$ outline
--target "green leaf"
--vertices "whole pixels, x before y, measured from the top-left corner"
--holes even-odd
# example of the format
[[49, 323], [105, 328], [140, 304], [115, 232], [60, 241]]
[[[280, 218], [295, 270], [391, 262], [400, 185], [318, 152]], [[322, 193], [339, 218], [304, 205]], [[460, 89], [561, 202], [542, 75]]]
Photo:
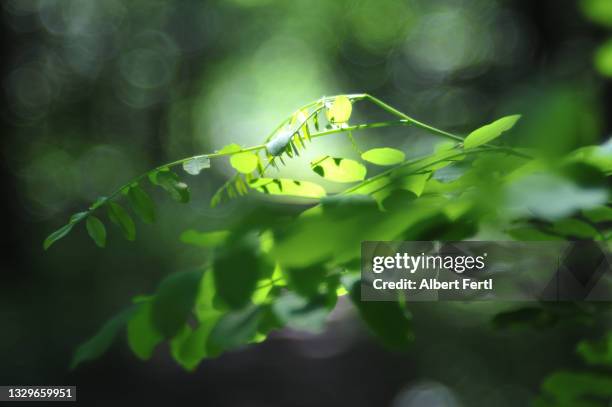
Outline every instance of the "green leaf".
[[233, 349], [244, 345], [250, 342], [255, 338], [262, 315], [265, 308], [262, 306], [251, 305], [240, 310], [229, 312], [222, 316], [217, 323], [210, 334], [208, 345], [209, 355], [215, 356], [226, 350]]
[[230, 162], [233, 167], [238, 171], [245, 174], [249, 174], [256, 170], [259, 160], [257, 155], [251, 152], [243, 152], [241, 153], [235, 154], [230, 157]]
[[542, 231], [536, 228], [526, 226], [528, 227], [518, 227], [510, 229], [505, 232], [514, 239], [518, 241], [554, 241], [563, 240], [563, 238]]
[[348, 122], [351, 115], [352, 109], [352, 104], [349, 98], [343, 95], [342, 95], [335, 98], [331, 105], [326, 111], [326, 115], [329, 122], [338, 124]]
[[594, 227], [587, 223], [576, 219], [565, 219], [555, 222], [553, 226], [554, 231], [565, 236], [568, 236], [580, 238], [590, 238], [594, 237], [598, 235], [598, 231]]
[[129, 346], [136, 356], [143, 360], [149, 359], [157, 345], [162, 342], [163, 337], [153, 325], [152, 318], [152, 303], [149, 301], [141, 303], [138, 309], [130, 320], [127, 325], [127, 336]]
[[393, 148], [384, 147], [382, 148], [377, 148], [371, 149], [361, 154], [361, 158], [365, 161], [378, 165], [383, 166], [388, 166], [397, 164], [403, 162], [405, 158], [405, 154], [401, 151]]
[[199, 156], [191, 159], [183, 163], [183, 167], [184, 171], [191, 175], [198, 175], [203, 169], [207, 169], [211, 167], [210, 160], [207, 156]]
[[161, 333], [166, 339], [174, 336], [180, 331], [191, 314], [197, 298], [202, 275], [202, 271], [189, 271], [187, 272], [173, 273], [164, 280], [160, 285], [152, 302], [152, 317], [153, 325], [157, 331]]
[[207, 321], [201, 324], [194, 330], [189, 325], [185, 325], [178, 335], [173, 338], [170, 342], [170, 349], [173, 357], [182, 367], [188, 371], [193, 371], [198, 365], [207, 355], [207, 341], [216, 321]]
[[154, 204], [149, 195], [138, 185], [134, 185], [129, 188], [127, 196], [130, 203], [133, 209], [138, 215], [145, 223], [153, 223], [156, 217]]
[[392, 349], [399, 350], [407, 350], [407, 347], [413, 342], [414, 336], [412, 329], [411, 317], [407, 310], [398, 302], [387, 302], [361, 301], [361, 282], [358, 280], [346, 287], [349, 291], [351, 300], [358, 310], [361, 317], [370, 330], [387, 346]]
[[329, 311], [327, 304], [327, 298], [322, 295], [307, 299], [289, 291], [277, 299], [273, 305], [273, 311], [282, 324], [296, 330], [314, 333], [319, 333], [323, 331]]
[[548, 312], [544, 309], [540, 307], [523, 307], [517, 309], [501, 312], [499, 313], [493, 318], [492, 323], [496, 328], [501, 329], [511, 328], [513, 329], [529, 327], [538, 328], [549, 327], [557, 322], [557, 317]]
[[112, 223], [118, 226], [121, 230], [125, 238], [129, 241], [134, 241], [135, 239], [136, 231], [134, 221], [124, 208], [118, 204], [114, 202], [110, 202], [108, 205], [108, 216]]
[[228, 154], [240, 151], [242, 150], [242, 147], [239, 145], [235, 143], [233, 143], [223, 147], [223, 148], [218, 151], [219, 154]]
[[215, 231], [209, 232], [199, 232], [195, 230], [191, 229], [183, 232], [180, 237], [180, 241], [184, 243], [200, 247], [216, 247], [222, 245], [226, 240], [229, 236], [230, 232], [226, 230]]
[[521, 117], [521, 115], [510, 115], [497, 120], [474, 131], [468, 135], [464, 141], [464, 148], [469, 149], [474, 148], [489, 142], [500, 136], [502, 133], [511, 129]]
[[591, 209], [583, 210], [583, 215], [588, 219], [593, 222], [607, 222], [612, 221], [612, 208], [605, 206], [602, 206]]
[[612, 40], [609, 40], [599, 47], [596, 52], [594, 58], [594, 63], [596, 68], [601, 75], [608, 77], [612, 77]]
[[120, 329], [123, 328], [132, 315], [135, 309], [132, 307], [123, 311], [110, 320], [106, 322], [97, 334], [86, 342], [79, 346], [75, 352], [71, 364], [71, 369], [73, 369], [83, 362], [95, 359], [102, 355], [113, 343]]
[[86, 224], [86, 228], [90, 237], [93, 239], [97, 246], [101, 247], [101, 248], [105, 247], [106, 241], [106, 230], [104, 225], [96, 216], [90, 215], [87, 219]]
[[228, 307], [232, 309], [239, 309], [248, 304], [257, 284], [257, 281], [266, 274], [263, 269], [268, 266], [261, 261], [258, 255], [258, 241], [252, 236], [248, 236], [223, 247], [215, 253], [215, 257], [213, 263], [213, 269], [215, 285], [217, 294]]
[[320, 198], [326, 195], [325, 189], [319, 185], [308, 181], [300, 181], [288, 179], [259, 178], [249, 182], [249, 187], [265, 194], [294, 196], [308, 198]]
[[608, 0], [582, 0], [580, 3], [582, 11], [588, 18], [597, 23], [605, 26], [612, 27], [612, 3]]
[[609, 332], [605, 337], [598, 341], [588, 341], [584, 340], [579, 343], [577, 347], [577, 351], [588, 364], [596, 365], [612, 366], [612, 332]]
[[157, 183], [159, 185], [167, 191], [175, 201], [182, 203], [187, 203], [190, 199], [190, 192], [188, 187], [186, 183], [181, 182], [177, 174], [171, 171], [159, 171], [156, 176], [155, 180]]
[[[575, 406], [588, 407], [602, 406], [606, 404], [603, 400], [608, 400], [612, 394], [612, 377], [600, 374], [581, 372], [559, 371], [549, 375], [541, 386], [546, 395], [554, 399], [553, 406]], [[543, 405], [547, 405], [543, 400], [538, 400]], [[596, 402], [598, 397], [603, 403]]]
[[339, 182], [355, 182], [364, 180], [367, 172], [365, 166], [358, 162], [353, 160], [327, 156], [323, 156], [317, 158], [311, 162], [311, 169], [320, 176], [330, 181]]
[[46, 250], [57, 241], [64, 237], [70, 232], [74, 225], [72, 222], [61, 227], [55, 231], [50, 234], [45, 240], [43, 244], [44, 251]]

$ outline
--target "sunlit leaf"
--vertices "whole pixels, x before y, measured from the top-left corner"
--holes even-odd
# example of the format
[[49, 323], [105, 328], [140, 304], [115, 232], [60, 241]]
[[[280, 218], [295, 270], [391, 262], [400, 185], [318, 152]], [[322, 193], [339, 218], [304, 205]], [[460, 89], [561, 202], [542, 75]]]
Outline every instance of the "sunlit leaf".
[[127, 324], [127, 337], [130, 348], [138, 358], [145, 360], [149, 359], [157, 345], [163, 341], [163, 335], [153, 326], [152, 311], [152, 305], [150, 301], [143, 301]]
[[109, 202], [107, 206], [109, 219], [116, 225], [121, 229], [122, 233], [127, 240], [131, 241], [135, 240], [135, 236], [136, 232], [134, 221], [124, 208], [115, 202]]
[[173, 273], [160, 283], [155, 296], [152, 301], [152, 317], [153, 325], [157, 331], [167, 338], [175, 336], [183, 326], [189, 317], [195, 304], [199, 289], [199, 285], [202, 274], [202, 271], [189, 271], [185, 272]]
[[583, 12], [588, 18], [597, 23], [607, 26], [612, 27], [612, 3], [608, 0], [581, 0], [580, 4]]
[[223, 147], [223, 148], [218, 151], [219, 154], [228, 154], [237, 152], [241, 150], [242, 148], [241, 146], [235, 143], [233, 143]]
[[191, 229], [183, 232], [180, 237], [180, 241], [184, 243], [200, 247], [215, 247], [223, 244], [231, 232], [224, 230], [208, 232], [199, 232], [195, 230]]
[[249, 187], [265, 194], [280, 195], [284, 195], [309, 198], [320, 198], [326, 195], [325, 189], [319, 185], [308, 181], [300, 181], [287, 179], [259, 178], [249, 182]]
[[251, 152], [243, 152], [241, 153], [235, 154], [230, 157], [230, 162], [233, 167], [238, 171], [245, 174], [249, 174], [256, 170], [259, 160], [257, 155]]
[[98, 333], [93, 337], [78, 347], [75, 352], [71, 364], [71, 369], [73, 369], [83, 362], [95, 359], [102, 355], [112, 344], [120, 330], [123, 328], [132, 315], [135, 309], [133, 308], [128, 308], [117, 315], [105, 323]]
[[361, 181], [365, 178], [367, 170], [364, 165], [356, 161], [348, 159], [327, 156], [323, 156], [317, 158], [310, 163], [312, 170], [320, 176], [330, 181], [339, 182], [354, 182]]
[[468, 135], [464, 141], [464, 148], [469, 149], [474, 148], [487, 143], [499, 137], [502, 133], [511, 129], [521, 117], [520, 115], [510, 115], [497, 120], [474, 131]]
[[210, 159], [206, 156], [198, 156], [200, 157], [195, 157], [183, 163], [183, 168], [188, 174], [193, 175], [197, 175], [204, 169], [210, 168], [211, 164], [210, 163]]
[[375, 148], [367, 151], [361, 154], [361, 158], [365, 161], [378, 165], [384, 166], [388, 166], [397, 164], [403, 162], [405, 158], [405, 154], [401, 151], [393, 148], [384, 147], [382, 148]]
[[138, 185], [134, 185], [129, 188], [127, 196], [131, 206], [141, 219], [146, 223], [153, 223], [156, 217], [154, 204], [149, 195]]
[[335, 98], [331, 105], [326, 111], [326, 115], [329, 122], [334, 123], [347, 123], [351, 115], [352, 109], [352, 104], [349, 98], [343, 95], [342, 95]]
[[577, 351], [588, 364], [596, 365], [612, 366], [612, 332], [608, 332], [606, 336], [600, 340], [596, 341], [590, 341], [584, 340], [579, 343], [577, 347]]
[[184, 368], [189, 371], [194, 370], [203, 358], [207, 357], [207, 343], [210, 333], [215, 325], [216, 321], [210, 320], [199, 324], [196, 329], [192, 329], [189, 325], [185, 325], [181, 331], [170, 341], [170, 347], [173, 358]]
[[106, 241], [106, 230], [104, 225], [96, 216], [90, 215], [87, 219], [86, 224], [86, 228], [89, 235], [96, 244], [98, 246], [102, 248], [105, 247]]

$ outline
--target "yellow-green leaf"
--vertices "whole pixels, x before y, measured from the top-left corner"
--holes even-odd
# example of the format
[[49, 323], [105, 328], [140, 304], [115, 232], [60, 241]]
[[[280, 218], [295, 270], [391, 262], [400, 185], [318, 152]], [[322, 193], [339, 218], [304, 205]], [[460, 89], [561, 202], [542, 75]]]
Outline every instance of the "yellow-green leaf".
[[382, 148], [375, 148], [367, 151], [361, 154], [361, 158], [365, 161], [378, 165], [385, 166], [394, 165], [403, 162], [405, 158], [405, 154], [401, 151], [393, 148], [384, 147]]
[[343, 95], [335, 98], [331, 105], [326, 112], [327, 119], [332, 123], [347, 123], [351, 115], [352, 109], [352, 104], [349, 98]]
[[311, 169], [320, 176], [330, 181], [339, 182], [355, 182], [364, 180], [367, 171], [364, 165], [354, 160], [328, 156], [321, 156], [311, 162]]
[[320, 198], [326, 195], [325, 189], [319, 185], [311, 182], [287, 179], [259, 178], [249, 183], [250, 188], [255, 189], [260, 192], [275, 195], [284, 195], [311, 198]]
[[511, 129], [521, 117], [521, 115], [513, 115], [504, 117], [482, 127], [474, 131], [467, 136], [464, 142], [464, 148], [469, 149], [474, 148], [489, 142], [500, 136], [502, 133]]
[[242, 173], [247, 174], [252, 173], [257, 167], [259, 160], [258, 156], [251, 152], [243, 152], [231, 156], [230, 161], [231, 165], [238, 171]]

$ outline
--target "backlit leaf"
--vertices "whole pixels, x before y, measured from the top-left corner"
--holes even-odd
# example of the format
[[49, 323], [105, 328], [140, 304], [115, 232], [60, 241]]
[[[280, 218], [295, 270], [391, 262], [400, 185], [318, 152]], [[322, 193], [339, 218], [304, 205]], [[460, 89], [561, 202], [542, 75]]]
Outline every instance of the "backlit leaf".
[[384, 166], [388, 166], [397, 164], [403, 162], [405, 158], [405, 154], [401, 151], [393, 148], [384, 147], [382, 148], [375, 148], [367, 151], [361, 154], [361, 158], [365, 161], [378, 165]]
[[199, 232], [195, 230], [191, 229], [183, 232], [180, 237], [180, 241], [184, 243], [200, 247], [215, 247], [220, 245], [224, 243], [229, 235], [230, 232], [226, 230], [215, 231], [209, 232]]
[[253, 172], [257, 167], [259, 160], [258, 156], [251, 152], [244, 152], [242, 153], [235, 154], [230, 157], [230, 162], [233, 167], [238, 171], [245, 174], [249, 174]]
[[162, 334], [154, 327], [152, 317], [152, 305], [150, 301], [143, 301], [127, 324], [127, 335], [128, 343], [130, 348], [138, 358], [145, 360], [149, 359], [157, 345], [163, 340]]
[[259, 178], [249, 182], [249, 187], [265, 194], [295, 196], [309, 198], [320, 198], [326, 195], [325, 189], [319, 185], [308, 181], [300, 181], [288, 179]]
[[335, 98], [330, 107], [326, 111], [326, 115], [329, 122], [334, 123], [347, 123], [351, 115], [352, 109], [352, 104], [349, 98], [343, 95]]
[[311, 169], [320, 176], [330, 181], [339, 182], [355, 182], [364, 180], [367, 171], [364, 165], [356, 161], [348, 159], [325, 156], [317, 158], [311, 162]]
[[468, 135], [464, 141], [464, 148], [469, 149], [474, 148], [487, 143], [498, 137], [504, 132], [511, 129], [521, 117], [520, 115], [510, 115], [497, 120], [474, 131]]

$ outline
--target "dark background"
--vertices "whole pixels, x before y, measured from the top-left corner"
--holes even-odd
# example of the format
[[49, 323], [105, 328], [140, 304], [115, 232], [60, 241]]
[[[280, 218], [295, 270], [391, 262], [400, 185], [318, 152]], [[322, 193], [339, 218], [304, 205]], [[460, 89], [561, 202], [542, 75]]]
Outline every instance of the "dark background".
[[[2, 13], [2, 147], [1, 178], [3, 183], [0, 281], [0, 383], [8, 385], [76, 385], [81, 405], [166, 403], [226, 406], [523, 405], [536, 394], [542, 379], [550, 371], [578, 364], [572, 350], [578, 335], [576, 327], [564, 326], [538, 331], [502, 332], [492, 329], [489, 318], [504, 305], [419, 304], [413, 307], [417, 337], [414, 350], [404, 356], [388, 352], [367, 336], [347, 304], [340, 303], [325, 334], [316, 336], [280, 331], [263, 343], [204, 362], [191, 374], [172, 362], [166, 349], [159, 349], [151, 361], [139, 362], [121, 340], [101, 359], [69, 372], [68, 366], [73, 350], [136, 295], [151, 292], [165, 274], [201, 263], [206, 255], [180, 244], [176, 236], [187, 227], [213, 228], [237, 216], [245, 202], [233, 202], [217, 210], [208, 209], [207, 200], [227, 174], [222, 172], [194, 183], [194, 200], [186, 210], [164, 200], [158, 225], [142, 227], [139, 239], [132, 245], [113, 236], [106, 251], [95, 248], [80, 229], [45, 253], [40, 242], [72, 212], [151, 166], [185, 156], [212, 150], [235, 140], [246, 145], [259, 143], [272, 125], [301, 104], [328, 93], [370, 92], [425, 121], [464, 133], [514, 104], [537, 103], [551, 89], [574, 87], [589, 89], [602, 135], [611, 131], [611, 84], [592, 67], [592, 52], [610, 36], [610, 31], [585, 19], [575, 1], [489, 1], [405, 2], [388, 0], [377, 5], [375, 1], [303, 2], [281, 5], [268, 1], [216, 1], [136, 2], [121, 6], [122, 20], [114, 32], [112, 53], [89, 61], [87, 51], [109, 44], [103, 40], [87, 45], [87, 33], [54, 32], [40, 18], [40, 7], [82, 7], [82, 3], [5, 2]], [[448, 62], [448, 66], [428, 71], [424, 54], [404, 50], [414, 44], [435, 51], [435, 27], [418, 25], [442, 21], [455, 13], [469, 13], [466, 30], [487, 25], [467, 40], [500, 36], [487, 57], [466, 57], [460, 62], [443, 57], [450, 37], [442, 37], [442, 50], [432, 63]], [[160, 86], [121, 84], [121, 69], [145, 69], [157, 56], [162, 67], [174, 64], [170, 79]], [[130, 51], [147, 48], [153, 40], [138, 45], [138, 34], [151, 31], [165, 33], [175, 45], [130, 68]], [[396, 14], [397, 3], [411, 5], [415, 21], [394, 32], [378, 35], [376, 26]], [[319, 68], [299, 68], [304, 62], [280, 41], [288, 32], [300, 36]], [[362, 32], [357, 11], [367, 6], [385, 10], [382, 17], [363, 11], [375, 24]], [[220, 124], [201, 123], [193, 109], [201, 104], [204, 111], [218, 109]], [[295, 76], [306, 80], [295, 89], [286, 86], [293, 78], [275, 78], [276, 70], [296, 70]], [[251, 128], [252, 134], [218, 134], [234, 125], [240, 129]], [[258, 68], [268, 54], [283, 66]], [[509, 56], [497, 53], [514, 36], [514, 50]], [[157, 82], [162, 75], [154, 70], [141, 76]], [[250, 59], [263, 43], [269, 45], [254, 61]], [[438, 8], [444, 11], [437, 19], [425, 19]], [[71, 66], [71, 58], [83, 58], [88, 63]], [[250, 86], [255, 77], [262, 81], [254, 91]], [[252, 116], [265, 116], [253, 127]], [[74, 46], [84, 54], [64, 52]], [[282, 93], [282, 101], [268, 98]]]

